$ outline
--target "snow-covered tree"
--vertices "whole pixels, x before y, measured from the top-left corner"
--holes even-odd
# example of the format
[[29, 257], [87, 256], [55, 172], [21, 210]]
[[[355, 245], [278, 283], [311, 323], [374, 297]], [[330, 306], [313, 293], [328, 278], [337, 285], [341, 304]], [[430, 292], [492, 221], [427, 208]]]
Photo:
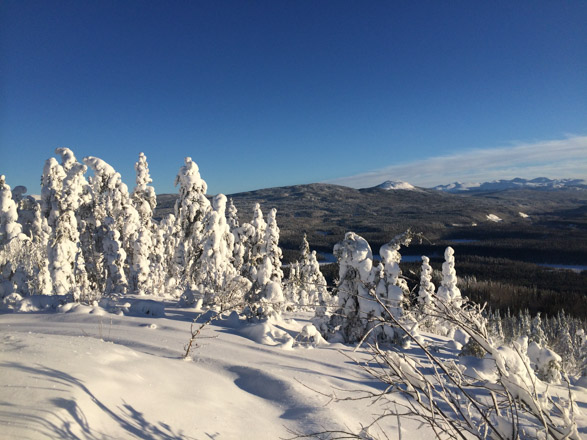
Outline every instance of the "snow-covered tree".
[[562, 359], [562, 366], [564, 370], [568, 372], [572, 371], [575, 366], [575, 347], [573, 341], [573, 339], [570, 334], [569, 322], [565, 313], [559, 312], [557, 316], [557, 340], [555, 346], [553, 347]]
[[437, 293], [438, 298], [444, 302], [447, 306], [461, 307], [462, 301], [461, 293], [457, 285], [457, 277], [455, 268], [454, 249], [450, 246], [446, 248], [444, 255], [445, 261], [442, 266], [442, 281]]
[[154, 293], [159, 294], [167, 293], [176, 294], [175, 290], [178, 285], [178, 281], [176, 277], [180, 270], [176, 268], [175, 259], [175, 252], [179, 238], [179, 228], [176, 220], [174, 214], [170, 214], [159, 222], [155, 230], [153, 242], [154, 248], [153, 247], [151, 277], [153, 285], [153, 289]]
[[432, 281], [432, 275], [433, 271], [430, 265], [430, 259], [426, 256], [422, 256], [422, 262], [418, 295], [418, 303], [420, 306], [423, 313], [427, 314], [431, 308], [434, 300], [435, 287]]
[[343, 241], [335, 244], [333, 252], [339, 263], [339, 281], [337, 287], [339, 310], [332, 316], [331, 327], [338, 328], [345, 342], [353, 343], [360, 341], [369, 329], [373, 318], [381, 316], [381, 307], [374, 301], [376, 277], [377, 272], [373, 267], [373, 257], [371, 249], [367, 241], [353, 232], [347, 232]]
[[[260, 284], [258, 273], [263, 262], [266, 250], [265, 241], [265, 233], [267, 226], [258, 202], [253, 209], [253, 220], [249, 223], [244, 223], [233, 232], [235, 239], [235, 245], [233, 253], [235, 267], [240, 270], [241, 275], [250, 280], [252, 284], [251, 290], [247, 293], [247, 303], [255, 303], [259, 297], [259, 293], [264, 284]], [[269, 277], [272, 270], [269, 268]]]
[[63, 163], [61, 167], [67, 175], [61, 182], [61, 193], [54, 195], [54, 205], [58, 208], [55, 212], [57, 216], [47, 250], [50, 271], [53, 284], [53, 292], [60, 295], [72, 294], [75, 300], [79, 300], [84, 295], [89, 293], [89, 286], [84, 258], [80, 245], [80, 237], [76, 212], [83, 202], [83, 196], [86, 192], [86, 181], [83, 175], [86, 171], [86, 167], [75, 160], [70, 150], [66, 149], [57, 149], [63, 156]]
[[104, 220], [103, 227], [105, 230], [103, 241], [103, 250], [104, 266], [107, 272], [106, 283], [106, 293], [126, 293], [127, 287], [127, 281], [124, 269], [124, 264], [126, 257], [126, 253], [121, 244], [119, 231], [115, 228], [115, 220], [107, 216]]
[[276, 209], [274, 208], [270, 210], [267, 216], [267, 226], [265, 232], [265, 236], [264, 240], [265, 244], [265, 255], [269, 260], [272, 266], [271, 280], [275, 281], [280, 284], [283, 277], [283, 272], [281, 268], [282, 264], [281, 260], [282, 258], [282, 251], [279, 245], [280, 230], [277, 224], [276, 215]]
[[[94, 246], [89, 241], [93, 240], [95, 231], [93, 227], [94, 221], [94, 202], [91, 188], [85, 177], [87, 167], [77, 160], [72, 150], [64, 147], [55, 149], [55, 153], [61, 157], [61, 164], [57, 167], [53, 164], [53, 171], [56, 176], [60, 175], [59, 167], [65, 175], [61, 180], [61, 192], [53, 194], [53, 202], [59, 208], [52, 214], [59, 215], [57, 222], [62, 231], [67, 231], [68, 236], [58, 235], [54, 227], [50, 247], [59, 242], [62, 244], [57, 247], [64, 247], [60, 252], [57, 248], [47, 250], [54, 258], [63, 258], [73, 251], [73, 245], [77, 248], [74, 269], [76, 284], [72, 292], [77, 299], [88, 299], [89, 291], [99, 291], [100, 264], [96, 261], [101, 259], [99, 252], [95, 252]], [[66, 251], [65, 240], [70, 240], [70, 249]], [[59, 263], [60, 271], [67, 265]]]
[[550, 383], [559, 384], [561, 377], [561, 371], [562, 359], [558, 354], [551, 350], [534, 341], [532, 341], [528, 344], [527, 353], [537, 377], [541, 380]]
[[[133, 271], [135, 246], [141, 224], [140, 217], [132, 201], [126, 184], [122, 182], [121, 175], [110, 165], [100, 158], [89, 156], [83, 159], [84, 163], [94, 171], [94, 176], [89, 178], [94, 200], [94, 219], [97, 230], [97, 240], [102, 240], [102, 247], [106, 246], [105, 240], [113, 240], [120, 242], [125, 255], [122, 268], [124, 272], [124, 283], [120, 288], [124, 290], [128, 288], [127, 279], [135, 280], [137, 276]], [[102, 228], [107, 218], [111, 219], [106, 228]], [[118, 233], [115, 238], [109, 233], [115, 229]], [[109, 291], [117, 290], [109, 287]], [[113, 278], [109, 277], [111, 283]]]
[[304, 307], [310, 304], [310, 300], [307, 289], [305, 285], [305, 279], [302, 279], [303, 276], [301, 267], [308, 264], [310, 249], [306, 234], [304, 234], [300, 248], [300, 256], [298, 260], [290, 263], [289, 268], [289, 274], [284, 286], [284, 295], [287, 307], [293, 310], [299, 307]]
[[299, 306], [303, 307], [306, 304], [301, 295], [301, 283], [299, 267], [299, 261], [294, 261], [289, 264], [289, 270], [287, 278], [285, 281], [283, 290], [284, 298], [287, 310], [295, 310]]
[[255, 236], [255, 229], [250, 223], [245, 223], [231, 231], [234, 237], [233, 263], [237, 271], [242, 275], [250, 279], [252, 278], [250, 273], [251, 265], [252, 238]]
[[327, 283], [320, 269], [320, 265], [318, 261], [316, 251], [312, 250], [309, 255], [307, 264], [300, 268], [302, 282], [304, 283], [307, 292], [309, 303], [316, 305], [315, 315], [316, 319], [329, 314], [329, 310], [331, 310], [335, 304], [336, 300], [327, 290]]
[[23, 186], [17, 186], [12, 191], [12, 197], [17, 206], [18, 221], [22, 226], [22, 232], [31, 239], [33, 234], [32, 228], [35, 221], [35, 211], [40, 209], [39, 203], [31, 196], [26, 196], [27, 188]]
[[20, 239], [24, 238], [22, 232], [22, 226], [18, 221], [17, 205], [12, 198], [12, 194], [10, 186], [5, 181], [5, 176], [1, 174], [0, 179], [0, 245], [4, 245], [14, 239]]
[[206, 197], [207, 185], [200, 175], [198, 166], [189, 156], [184, 159], [184, 166], [181, 167], [175, 180], [175, 186], [179, 185], [179, 196], [175, 206], [175, 214], [179, 229], [180, 235], [175, 258], [177, 266], [181, 270], [181, 274], [186, 278], [186, 282], [194, 282], [191, 278], [202, 251], [201, 245], [203, 229], [202, 220], [211, 209], [210, 202]]
[[17, 206], [12, 197], [11, 187], [5, 181], [5, 176], [1, 174], [0, 179], [0, 299], [14, 292], [19, 293], [27, 293], [26, 276], [25, 268], [26, 258], [22, 251], [27, 241], [31, 241], [22, 232], [22, 227], [18, 220]]
[[304, 234], [300, 250], [300, 257], [297, 261], [290, 263], [290, 271], [287, 282], [285, 284], [284, 294], [288, 303], [290, 308], [303, 307], [309, 307], [315, 310], [315, 317], [317, 321], [323, 319], [328, 312], [328, 308], [334, 306], [334, 298], [328, 293], [325, 279], [321, 272], [315, 251], [310, 252], [310, 249], [306, 234]]
[[108, 216], [114, 220], [114, 225], [124, 240], [125, 230], [136, 227], [135, 225], [128, 225], [130, 216], [133, 223], [136, 223], [137, 216], [130, 211], [135, 210], [126, 184], [122, 182], [121, 175], [110, 165], [103, 160], [96, 157], [88, 156], [83, 159], [84, 163], [94, 171], [94, 176], [90, 177], [89, 181], [93, 195], [94, 201], [94, 216], [100, 226]]
[[240, 227], [240, 224], [238, 216], [238, 211], [233, 202], [231, 197], [228, 202], [227, 213], [227, 222], [231, 232], [232, 233]]
[[202, 245], [202, 254], [195, 268], [196, 273], [194, 277], [199, 288], [204, 295], [204, 303], [208, 305], [218, 305], [222, 308], [226, 309], [242, 302], [245, 293], [244, 289], [248, 289], [251, 284], [243, 279], [232, 264], [234, 238], [226, 219], [226, 204], [227, 200], [224, 195], [220, 194], [213, 198], [213, 210], [208, 212], [203, 220]]
[[146, 156], [140, 152], [138, 161], [135, 163], [136, 179], [136, 185], [132, 194], [132, 200], [135, 207], [140, 216], [142, 225], [150, 226], [157, 201], [154, 187], [148, 185], [152, 182]]
[[257, 282], [257, 273], [258, 269], [263, 263], [267, 248], [265, 243], [267, 224], [264, 219], [259, 203], [256, 203], [253, 210], [253, 218], [250, 223], [251, 229], [247, 231], [247, 240], [244, 242], [247, 247], [246, 254], [248, 254], [246, 265], [243, 265], [243, 269], [253, 283]]
[[531, 319], [529, 311], [527, 310], [519, 310], [518, 317], [518, 322], [519, 330], [518, 332], [521, 337], [528, 337], [531, 333]]
[[[156, 197], [154, 188], [148, 184], [152, 182], [150, 175], [146, 156], [140, 152], [139, 159], [135, 164], [136, 178], [136, 184], [131, 197], [135, 209], [125, 208], [125, 218], [134, 226], [132, 231], [127, 230], [123, 233], [132, 240], [132, 263], [130, 269], [130, 283], [134, 292], [139, 293], [152, 293], [154, 279], [151, 275], [152, 270], [156, 270], [157, 264], [153, 258], [155, 247], [153, 232], [152, 216], [156, 205]], [[135, 213], [139, 217], [135, 219]]]
[[529, 340], [532, 342], [536, 342], [539, 346], [544, 346], [546, 342], [546, 334], [545, 336], [542, 320], [539, 311], [536, 316], [532, 319], [531, 326], [531, 333], [529, 336]]
[[493, 339], [498, 343], [504, 343], [506, 339], [505, 337], [505, 333], [503, 329], [503, 321], [499, 310], [497, 310], [489, 313], [489, 322], [491, 325], [491, 334]]
[[405, 296], [410, 292], [405, 279], [401, 278], [401, 270], [399, 264], [401, 260], [401, 255], [398, 251], [402, 245], [409, 245], [411, 238], [411, 233], [409, 232], [397, 236], [391, 241], [380, 248], [380, 252], [382, 268], [379, 273], [379, 279], [376, 292], [380, 298], [384, 301], [398, 320], [403, 314], [403, 305], [406, 300]]
[[66, 176], [66, 174], [63, 168], [57, 161], [55, 158], [48, 158], [45, 163], [41, 180], [41, 201], [42, 215], [46, 218], [51, 229], [55, 227], [56, 219], [59, 215], [59, 209], [58, 200], [61, 196], [63, 181]]
[[276, 210], [272, 208], [267, 217], [267, 223], [263, 219], [259, 204], [255, 204], [251, 235], [247, 243], [249, 254], [247, 265], [243, 269], [252, 283], [252, 287], [246, 298], [253, 313], [260, 316], [268, 316], [282, 311], [285, 301], [282, 285], [283, 272], [281, 268], [282, 251], [279, 247], [279, 230], [276, 220]]

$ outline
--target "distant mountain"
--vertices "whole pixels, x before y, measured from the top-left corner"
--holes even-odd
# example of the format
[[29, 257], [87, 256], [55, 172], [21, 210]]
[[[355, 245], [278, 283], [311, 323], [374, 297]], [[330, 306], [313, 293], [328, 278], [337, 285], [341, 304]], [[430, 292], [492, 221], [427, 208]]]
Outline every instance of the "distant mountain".
[[387, 190], [415, 190], [416, 188], [408, 182], [387, 180], [381, 184], [374, 187], [374, 188], [378, 189]]
[[509, 180], [497, 180], [489, 182], [479, 183], [467, 183], [455, 182], [451, 184], [435, 186], [433, 189], [445, 192], [453, 193], [474, 192], [480, 192], [499, 191], [517, 189], [552, 190], [573, 189], [587, 190], [587, 181], [580, 179], [551, 179], [544, 177], [540, 177], [531, 180], [516, 178]]
[[[530, 238], [539, 244], [532, 258], [553, 262], [549, 246], [587, 249], [584, 245], [587, 234], [587, 191], [540, 191], [523, 189], [497, 192], [463, 191], [456, 194], [424, 188], [412, 190], [382, 190], [375, 187], [361, 190], [330, 184], [309, 184], [265, 189], [229, 195], [237, 209], [240, 223], [251, 222], [254, 204], [259, 203], [264, 213], [276, 207], [282, 248], [289, 258], [297, 258], [302, 237], [306, 232], [312, 248], [324, 253], [331, 253], [334, 244], [343, 239], [347, 231], [356, 232], [368, 240], [374, 250], [408, 228], [425, 234], [427, 242], [441, 242], [446, 246], [453, 239], [470, 240], [469, 247], [486, 245], [497, 246], [496, 237], [500, 237], [504, 254], [495, 251], [496, 256], [509, 255], [512, 239]], [[173, 212], [177, 194], [163, 194], [157, 196], [156, 218], [160, 219]], [[585, 261], [583, 254], [571, 261]], [[411, 252], [422, 252], [412, 246]]]

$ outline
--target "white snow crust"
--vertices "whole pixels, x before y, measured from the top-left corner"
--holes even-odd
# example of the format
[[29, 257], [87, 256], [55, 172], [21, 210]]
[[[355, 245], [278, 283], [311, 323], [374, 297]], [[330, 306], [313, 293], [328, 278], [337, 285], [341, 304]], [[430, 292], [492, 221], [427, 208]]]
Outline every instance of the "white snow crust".
[[494, 214], [487, 214], [486, 216], [487, 220], [494, 222], [501, 222], [502, 220], [500, 217]]

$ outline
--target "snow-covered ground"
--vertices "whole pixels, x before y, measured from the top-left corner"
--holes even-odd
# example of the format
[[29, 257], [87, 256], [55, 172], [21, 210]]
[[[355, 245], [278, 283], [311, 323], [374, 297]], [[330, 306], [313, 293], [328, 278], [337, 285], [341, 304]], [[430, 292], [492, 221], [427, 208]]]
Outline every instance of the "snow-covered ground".
[[486, 219], [493, 222], [500, 222], [503, 220], [500, 217], [494, 214], [487, 214]]
[[[174, 301], [151, 301], [130, 297], [103, 307], [67, 304], [56, 311], [7, 312], [0, 315], [2, 326], [0, 349], [0, 438], [42, 438], [255, 439], [293, 438], [297, 434], [311, 434], [326, 430], [340, 430], [358, 433], [379, 415], [394, 408], [389, 399], [339, 400], [380, 392], [385, 386], [364, 372], [350, 357], [363, 362], [371, 359], [365, 350], [346, 345], [309, 342], [299, 334], [313, 313], [301, 312], [286, 314], [283, 319], [260, 323], [248, 323], [235, 314], [227, 315], [205, 327], [190, 358], [183, 360], [192, 322], [199, 310], [177, 307]], [[370, 429], [371, 438], [410, 439], [433, 438], [432, 431], [417, 421], [393, 416], [383, 419]], [[428, 335], [426, 339], [444, 359], [458, 359], [454, 341]], [[580, 411], [579, 432], [587, 435], [585, 412], [587, 393], [583, 388], [573, 387]], [[425, 363], [422, 352], [415, 347], [404, 351]], [[400, 403], [403, 397], [394, 394]]]
[[[189, 339], [191, 321], [197, 314], [196, 309], [183, 309], [170, 302], [165, 304], [165, 317], [112, 315], [99, 307], [67, 305], [62, 312], [7, 313], [0, 316], [2, 327], [0, 350], [0, 438], [153, 438], [276, 439], [333, 429], [358, 431], [386, 409], [386, 400], [373, 405], [366, 401], [331, 402], [330, 396], [347, 397], [357, 395], [358, 391], [377, 392], [384, 388], [344, 355], [366, 360], [365, 351], [352, 352], [353, 347], [337, 344], [316, 345], [294, 341], [311, 315], [302, 313], [271, 324], [248, 324], [233, 315], [207, 326], [189, 360], [183, 360], [184, 348]], [[391, 438], [397, 438], [397, 419], [391, 418], [378, 424]], [[425, 428], [418, 430], [418, 423], [404, 420], [401, 428], [420, 439]]]

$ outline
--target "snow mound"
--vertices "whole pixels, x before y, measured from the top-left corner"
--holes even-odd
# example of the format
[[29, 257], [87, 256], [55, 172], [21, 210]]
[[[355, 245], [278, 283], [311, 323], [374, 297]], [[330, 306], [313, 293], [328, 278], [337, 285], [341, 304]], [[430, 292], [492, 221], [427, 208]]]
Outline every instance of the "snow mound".
[[295, 341], [286, 331], [280, 329], [276, 326], [268, 321], [263, 321], [265, 322], [253, 323], [241, 328], [239, 333], [251, 340], [260, 344], [272, 346], [280, 346], [285, 349], [291, 349]]
[[31, 295], [23, 298], [22, 296], [16, 293], [12, 293], [4, 298], [0, 304], [0, 308], [21, 312], [35, 312], [52, 310], [52, 311], [56, 310], [61, 306], [68, 304], [73, 304], [71, 295]]
[[401, 181], [397, 181], [387, 180], [381, 184], [375, 187], [375, 188], [385, 190], [414, 190], [415, 188], [414, 186], [407, 182]]
[[504, 221], [501, 218], [494, 214], [489, 214], [486, 216], [487, 220], [494, 222], [499, 222]]
[[308, 324], [303, 327], [296, 339], [299, 344], [311, 347], [321, 346], [325, 345], [329, 345], [327, 341], [323, 338], [318, 329], [312, 324]]

